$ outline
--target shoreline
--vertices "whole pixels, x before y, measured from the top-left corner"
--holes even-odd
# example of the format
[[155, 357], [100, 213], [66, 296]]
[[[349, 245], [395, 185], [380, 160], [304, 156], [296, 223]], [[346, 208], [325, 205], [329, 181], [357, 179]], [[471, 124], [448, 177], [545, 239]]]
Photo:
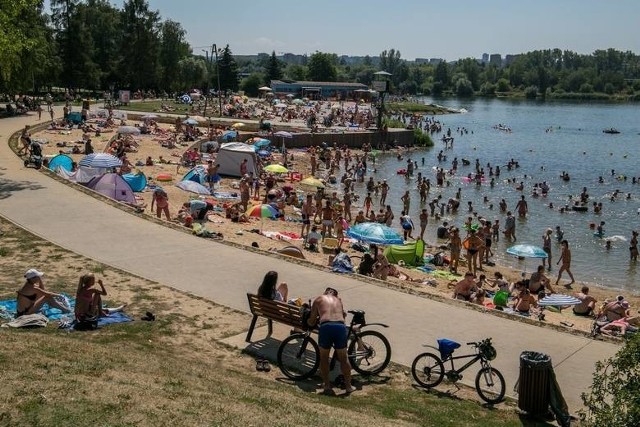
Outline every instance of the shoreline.
[[[290, 243], [286, 241], [270, 239], [264, 236], [249, 232], [258, 225], [255, 221], [247, 224], [233, 224], [219, 215], [213, 215], [214, 221], [206, 224], [211, 231], [222, 232], [225, 237], [225, 241], [243, 249], [256, 250], [250, 246], [254, 241], [259, 244], [261, 252], [271, 252], [271, 249], [281, 249]], [[416, 293], [428, 297], [434, 297], [445, 302], [458, 303], [451, 299], [451, 291], [447, 286], [449, 281], [436, 279], [437, 285], [433, 288], [417, 283], [390, 278], [388, 282], [393, 287], [411, 293]], [[561, 313], [554, 313], [547, 310], [546, 323], [555, 325], [565, 330], [573, 332], [578, 331], [589, 332], [591, 323], [590, 319], [579, 319], [571, 314]], [[487, 268], [485, 274], [491, 278], [493, 271], [501, 271], [509, 281], [520, 279], [519, 271], [502, 265]], [[589, 285], [592, 290], [591, 294], [601, 302], [605, 297], [614, 299], [616, 290], [597, 286]], [[305, 264], [310, 263], [317, 267], [326, 269], [326, 256], [322, 254], [313, 254], [304, 252], [307, 257]], [[276, 225], [281, 229], [275, 231], [295, 231], [300, 227], [295, 223], [265, 221], [266, 226]], [[173, 222], [168, 223], [164, 220], [159, 221], [148, 211], [142, 215], [147, 219], [189, 232], [189, 230]], [[433, 276], [419, 273], [414, 270], [397, 267], [404, 274], [426, 280], [433, 279]], [[297, 168], [308, 168], [307, 158], [296, 151], [294, 155], [294, 163]], [[187, 195], [171, 186], [171, 190], [176, 190], [170, 197], [173, 201], [177, 198], [186, 199]], [[627, 298], [634, 308], [640, 303], [640, 297], [635, 295]], [[559, 326], [559, 322], [568, 320], [576, 325], [572, 328], [567, 328]], [[499, 314], [513, 320], [521, 320], [516, 315]], [[141, 195], [148, 202], [149, 191]], [[349, 255], [359, 255], [356, 251], [348, 250]], [[144, 157], [142, 150], [136, 155]], [[375, 283], [383, 287], [385, 282]], [[484, 307], [472, 307], [484, 311]], [[368, 282], [369, 278], [358, 277]], [[573, 291], [580, 291], [576, 285]], [[543, 324], [529, 319], [532, 323]], [[171, 169], [175, 169], [175, 165], [171, 165]], [[188, 170], [184, 167], [183, 172]], [[176, 216], [173, 211], [172, 217]], [[175, 207], [176, 203], [171, 203]], [[85, 190], [90, 193], [93, 191]]]

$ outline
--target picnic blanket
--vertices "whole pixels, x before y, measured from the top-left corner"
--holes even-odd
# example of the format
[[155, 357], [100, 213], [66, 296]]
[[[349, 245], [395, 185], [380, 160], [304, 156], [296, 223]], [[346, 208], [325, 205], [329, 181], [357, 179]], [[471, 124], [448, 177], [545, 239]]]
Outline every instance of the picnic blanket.
[[214, 191], [212, 194], [213, 197], [217, 199], [236, 200], [240, 200], [240, 195], [236, 192], [226, 192]]
[[[17, 305], [16, 299], [12, 299], [10, 300], [6, 300], [0, 301], [0, 317], [7, 319], [7, 320], [15, 318]], [[42, 309], [38, 312], [44, 315], [50, 320], [58, 320], [66, 316], [68, 313], [63, 313], [60, 309], [48, 307], [48, 304], [44, 304]], [[69, 295], [62, 294], [68, 305], [72, 309], [75, 305], [75, 299], [68, 296]]]
[[272, 239], [288, 241], [301, 241], [303, 240], [300, 236], [295, 233], [290, 232], [268, 231], [262, 231], [262, 235]]

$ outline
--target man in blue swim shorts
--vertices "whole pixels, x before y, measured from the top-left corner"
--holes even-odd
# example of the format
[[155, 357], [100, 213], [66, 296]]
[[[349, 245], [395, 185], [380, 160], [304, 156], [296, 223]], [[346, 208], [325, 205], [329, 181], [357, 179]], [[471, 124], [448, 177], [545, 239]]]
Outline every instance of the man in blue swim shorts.
[[318, 342], [320, 349], [320, 369], [323, 382], [323, 393], [328, 394], [332, 393], [331, 384], [329, 380], [329, 356], [331, 348], [335, 348], [335, 353], [340, 365], [345, 384], [345, 390], [347, 394], [353, 392], [354, 390], [351, 384], [351, 366], [347, 357], [347, 327], [345, 323], [346, 314], [341, 300], [338, 296], [338, 292], [335, 289], [328, 287], [323, 294], [317, 297], [312, 304], [311, 311], [308, 322], [309, 326], [319, 325]]

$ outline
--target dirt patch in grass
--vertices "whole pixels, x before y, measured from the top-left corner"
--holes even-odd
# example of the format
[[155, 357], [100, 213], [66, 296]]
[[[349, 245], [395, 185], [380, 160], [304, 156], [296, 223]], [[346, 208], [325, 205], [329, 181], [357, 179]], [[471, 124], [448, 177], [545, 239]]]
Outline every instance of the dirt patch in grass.
[[256, 372], [253, 358], [220, 342], [223, 338], [245, 332], [251, 318], [247, 315], [89, 260], [45, 242], [10, 223], [0, 220], [3, 233], [0, 240], [4, 255], [0, 254], [0, 299], [14, 298], [26, 268], [37, 268], [45, 272], [46, 285], [52, 290], [73, 295], [80, 275], [91, 270], [104, 280], [108, 293], [106, 302], [110, 305], [128, 304], [126, 311], [137, 320], [148, 310], [158, 315], [155, 322], [139, 321], [109, 326], [93, 332], [66, 332], [54, 326], [35, 330], [0, 329], [0, 426], [49, 426], [106, 425], [131, 426], [186, 425], [255, 426], [270, 425], [375, 426], [432, 425], [436, 426], [485, 425], [522, 425], [509, 405], [500, 410], [487, 410], [476, 401], [466, 400], [474, 394], [464, 389], [452, 396], [443, 391], [427, 393], [413, 387], [407, 369], [395, 367], [387, 371], [383, 377], [372, 379], [356, 378], [362, 389], [348, 398], [315, 395], [315, 381], [296, 384], [284, 380], [276, 367], [270, 373]]

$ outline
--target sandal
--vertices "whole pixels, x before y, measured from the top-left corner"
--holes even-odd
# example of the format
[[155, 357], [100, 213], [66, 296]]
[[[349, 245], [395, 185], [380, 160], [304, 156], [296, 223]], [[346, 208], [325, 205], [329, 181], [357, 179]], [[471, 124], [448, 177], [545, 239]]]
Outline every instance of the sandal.
[[264, 361], [262, 359], [258, 359], [256, 362], [256, 370], [259, 371], [264, 371]]
[[146, 311], [145, 316], [141, 317], [141, 320], [146, 321], [155, 321], [156, 317], [153, 313], [149, 312], [147, 312]]
[[267, 360], [263, 360], [262, 363], [262, 370], [265, 372], [269, 372], [271, 371], [271, 367], [269, 362]]

